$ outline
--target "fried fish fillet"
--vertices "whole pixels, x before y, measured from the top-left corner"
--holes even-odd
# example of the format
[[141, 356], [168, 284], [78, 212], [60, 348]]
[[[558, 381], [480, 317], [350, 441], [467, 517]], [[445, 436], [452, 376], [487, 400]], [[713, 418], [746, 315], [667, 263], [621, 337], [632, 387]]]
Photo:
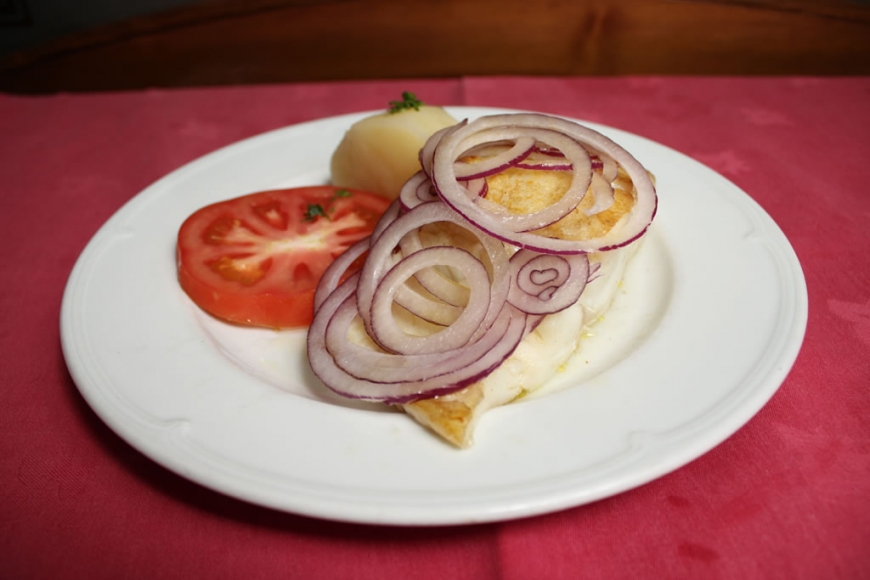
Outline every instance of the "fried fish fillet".
[[590, 263], [599, 262], [602, 275], [589, 284], [578, 302], [563, 311], [547, 316], [535, 330], [525, 337], [511, 356], [497, 369], [482, 380], [454, 393], [404, 404], [400, 407], [411, 417], [457, 447], [466, 448], [472, 445], [475, 429], [481, 418], [490, 409], [507, 404], [541, 387], [556, 375], [581, 346], [582, 338], [607, 310], [619, 288], [626, 266], [638, 248], [640, 241], [623, 248], [590, 256]]
[[[627, 266], [642, 242], [642, 238], [625, 247], [588, 256], [591, 264], [598, 263], [598, 277], [589, 283], [578, 301], [563, 311], [546, 316], [539, 326], [522, 341], [512, 355], [498, 368], [482, 380], [454, 393], [416, 401], [399, 406], [411, 417], [457, 447], [466, 448], [472, 445], [475, 428], [487, 410], [509, 403], [541, 387], [558, 373], [580, 346], [583, 335], [605, 314], [619, 288]], [[537, 211], [551, 203], [567, 189], [571, 173], [511, 169], [488, 179], [488, 198], [518, 213]], [[633, 200], [631, 180], [620, 170], [614, 182], [614, 202], [610, 209], [588, 217], [583, 204], [557, 223], [539, 231], [546, 235], [568, 239], [600, 236], [611, 228], [618, 227], [619, 220], [630, 211]]]

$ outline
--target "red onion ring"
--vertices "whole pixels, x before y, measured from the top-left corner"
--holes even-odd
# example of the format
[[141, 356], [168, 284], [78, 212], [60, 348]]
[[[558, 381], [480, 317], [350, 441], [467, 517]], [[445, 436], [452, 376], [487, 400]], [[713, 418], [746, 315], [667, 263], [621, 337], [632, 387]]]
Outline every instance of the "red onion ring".
[[[493, 292], [502, 299], [506, 299], [510, 274], [509, 253], [501, 242], [472, 227], [469, 231], [475, 236], [489, 260], [489, 267], [493, 281]], [[424, 289], [446, 303], [459, 306], [465, 305], [468, 300], [468, 289], [456, 284], [452, 278], [448, 278], [436, 269], [427, 269], [417, 273], [415, 277]], [[405, 256], [424, 248], [418, 230], [411, 230], [399, 241], [400, 249]], [[463, 220], [463, 227], [470, 228], [470, 224]]]
[[315, 291], [314, 302], [314, 311], [316, 312], [329, 295], [336, 289], [352, 264], [369, 249], [371, 237], [359, 240], [334, 260], [327, 268], [322, 275]]
[[[484, 329], [492, 323], [507, 295], [510, 279], [509, 269], [504, 266], [507, 262], [507, 250], [473, 226], [443, 203], [435, 202], [419, 205], [398, 218], [385, 229], [371, 246], [368, 258], [364, 264], [357, 294], [360, 314], [370, 335], [374, 335], [372, 324], [372, 308], [375, 292], [392, 263], [390, 257], [408, 233], [424, 225], [441, 222], [449, 222], [460, 226], [475, 235], [489, 252], [493, 263], [491, 294], [492, 304], [480, 328]], [[426, 287], [429, 291], [437, 295], [437, 289]]]
[[527, 250], [520, 250], [510, 259], [513, 273], [513, 283], [509, 292], [508, 301], [517, 308], [529, 314], [551, 314], [562, 310], [574, 304], [580, 297], [586, 285], [589, 275], [589, 263], [585, 254], [564, 255], [542, 254]]
[[[468, 301], [468, 289], [456, 283], [454, 279], [445, 275], [441, 270], [433, 268], [419, 271], [414, 278], [424, 290], [445, 303], [454, 306], [464, 306]], [[399, 246], [403, 255], [409, 255], [424, 248], [417, 230], [411, 230], [399, 241]], [[506, 256], [503, 263], [507, 263]]]
[[[600, 263], [590, 264], [586, 253], [623, 246], [644, 233], [656, 211], [657, 197], [648, 173], [630, 154], [601, 134], [559, 118], [535, 114], [489, 116], [440, 130], [420, 150], [421, 171], [412, 177], [378, 223], [370, 239], [360, 241], [333, 262], [321, 279], [315, 297], [315, 317], [309, 329], [308, 356], [313, 371], [329, 388], [345, 396], [389, 403], [401, 403], [455, 391], [483, 378], [510, 356], [524, 336], [533, 331], [544, 317], [576, 303], [588, 283], [600, 276]], [[484, 177], [512, 167], [572, 172], [571, 185], [561, 199], [542, 211], [519, 216], [486, 199], [487, 185]], [[588, 195], [593, 197], [587, 216], [606, 210], [614, 203], [613, 183], [621, 166], [634, 183], [634, 208], [610, 232], [594, 240], [572, 241], [547, 238], [532, 232], [565, 217]], [[445, 221], [470, 231], [469, 247], [425, 245], [419, 228]], [[394, 317], [394, 304], [431, 325], [418, 336], [407, 333]], [[359, 318], [376, 348], [354, 343], [348, 333]], [[347, 277], [350, 266], [368, 251], [363, 270]], [[472, 153], [484, 159], [466, 164], [459, 159]], [[503, 242], [519, 247], [514, 254]]]
[[441, 138], [457, 130], [468, 123], [466, 119], [456, 125], [443, 128], [435, 132], [427, 141], [418, 153], [418, 157], [422, 170], [427, 176], [431, 178], [432, 172], [432, 163], [434, 155], [434, 150]]
[[397, 200], [390, 205], [378, 221], [375, 226], [371, 235], [371, 239], [377, 239], [386, 227], [392, 223], [400, 214], [402, 209], [400, 202]]
[[594, 199], [593, 205], [584, 212], [587, 216], [591, 216], [607, 210], [612, 206], [615, 200], [614, 191], [612, 185], [599, 173], [593, 172], [590, 186]]
[[[484, 321], [490, 305], [490, 284], [489, 275], [482, 263], [464, 250], [450, 247], [433, 247], [418, 251], [401, 260], [386, 273], [375, 289], [371, 306], [371, 336], [381, 347], [394, 353], [407, 354], [437, 353], [455, 349], [467, 344], [477, 333]], [[451, 262], [457, 265], [466, 275], [468, 286], [471, 290], [468, 303], [454, 322], [441, 330], [425, 336], [410, 336], [397, 325], [392, 314], [392, 306], [395, 293], [418, 269]]]
[[423, 171], [419, 171], [406, 182], [400, 191], [398, 198], [404, 211], [410, 209], [418, 205], [439, 199], [427, 175]]
[[[588, 253], [613, 249], [626, 245], [643, 235], [654, 217], [657, 207], [655, 188], [643, 166], [623, 148], [605, 136], [593, 130], [560, 118], [531, 113], [483, 117], [444, 133], [434, 145], [427, 143], [426, 151], [432, 151], [433, 181], [441, 198], [467, 219], [493, 236], [518, 246], [546, 253]], [[471, 146], [480, 144], [474, 141], [474, 134], [498, 127], [506, 127], [503, 138], [524, 131], [540, 136], [538, 140], [561, 151], [571, 161], [574, 174], [571, 187], [557, 204], [541, 212], [519, 216], [509, 215], [479, 201], [469, 198], [457, 183], [454, 166], [456, 157]], [[581, 143], [602, 153], [602, 159], [611, 158], [626, 170], [635, 187], [635, 203], [631, 212], [615, 227], [601, 237], [579, 241], [548, 238], [529, 231], [547, 226], [553, 217], [563, 216], [577, 205], [587, 190], [579, 191], [583, 183], [589, 186], [591, 165], [588, 154], [577, 154], [575, 145]], [[574, 159], [584, 159], [583, 167], [574, 166]]]
[[[557, 171], [568, 171], [572, 170], [572, 165], [559, 150], [551, 148], [538, 144], [527, 158], [517, 163], [515, 167], [522, 169], [534, 170]], [[592, 162], [592, 169], [596, 169], [596, 162], [597, 158], [590, 151], [590, 158]]]
[[[514, 141], [512, 147], [497, 154], [472, 163], [456, 163], [454, 170], [455, 177], [460, 180], [469, 180], [482, 178], [502, 171], [516, 164], [527, 157], [535, 148], [535, 139], [525, 135], [519, 135]], [[479, 139], [487, 140], [487, 134], [476, 134]], [[498, 128], [493, 133], [502, 129]]]
[[[309, 329], [307, 355], [312, 371], [330, 389], [346, 397], [395, 404], [454, 392], [485, 377], [510, 356], [530, 328], [530, 318], [508, 305], [503, 308], [495, 324], [472, 347], [464, 347], [461, 351], [439, 355], [418, 355], [426, 358], [403, 355], [385, 354], [385, 358], [375, 356], [382, 353], [371, 351], [367, 354], [357, 350], [346, 334], [342, 337], [339, 327], [346, 323], [348, 314], [355, 315], [356, 305], [353, 295], [360, 277], [358, 272], [340, 285], [321, 304]], [[355, 355], [380, 358], [379, 364], [358, 365], [354, 368], [366, 376], [355, 376], [337, 364], [337, 360], [349, 361], [353, 367], [354, 356], [347, 356], [343, 348], [349, 348]], [[328, 329], [334, 321], [337, 326], [337, 340], [340, 356], [336, 356], [327, 346]], [[417, 377], [399, 382], [386, 382], [403, 373]], [[419, 372], [420, 368], [435, 371], [434, 377]]]
[[435, 297], [428, 292], [412, 277], [401, 287], [396, 290], [395, 303], [422, 320], [437, 326], [447, 326], [455, 322], [464, 307], [447, 303]]
[[[433, 379], [466, 368], [479, 360], [494, 349], [501, 349], [503, 355], [509, 349], [514, 336], [506, 338], [512, 318], [510, 309], [503, 309], [490, 330], [477, 341], [455, 350], [443, 353], [428, 353], [413, 355], [400, 355], [376, 351], [348, 340], [349, 329], [358, 312], [355, 301], [351, 295], [341, 303], [327, 324], [325, 348], [332, 356], [337, 366], [353, 377], [379, 383], [400, 383]], [[477, 370], [469, 369], [465, 373], [476, 374]], [[523, 334], [515, 328], [511, 334]]]
[[[453, 132], [445, 134], [434, 150], [432, 181], [440, 197], [455, 210], [477, 226], [492, 234], [500, 233], [510, 242], [509, 234], [543, 228], [557, 221], [572, 211], [585, 196], [591, 180], [591, 161], [587, 152], [578, 142], [560, 132], [547, 129], [534, 129], [527, 126], [495, 124], [486, 123], [488, 117], [483, 117]], [[558, 201], [541, 211], [528, 214], [511, 214], [498, 204], [487, 203], [485, 199], [469, 197], [465, 189], [460, 186], [455, 173], [457, 152], [478, 144], [481, 139], [502, 140], [522, 137], [528, 136], [558, 148], [572, 163], [573, 178], [570, 187]], [[477, 123], [483, 121], [482, 130], [477, 130]]]

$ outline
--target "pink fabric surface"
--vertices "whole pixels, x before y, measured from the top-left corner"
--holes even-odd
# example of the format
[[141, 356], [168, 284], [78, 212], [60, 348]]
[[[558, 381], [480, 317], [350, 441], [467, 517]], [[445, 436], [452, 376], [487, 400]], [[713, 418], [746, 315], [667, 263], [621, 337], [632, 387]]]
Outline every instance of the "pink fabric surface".
[[[437, 80], [365, 82], [30, 97], [0, 95], [0, 222], [6, 248], [2, 262], [0, 345], [0, 578], [360, 578], [502, 578], [633, 578], [850, 579], [870, 577], [870, 237], [870, 106], [870, 79], [864, 78], [468, 78]], [[206, 490], [152, 463], [109, 430], [84, 402], [66, 370], [59, 342], [58, 316], [65, 282], [81, 250], [103, 222], [131, 197], [168, 172], [216, 148], [264, 131], [313, 118], [381, 107], [407, 89], [433, 104], [513, 107], [539, 110], [611, 125], [658, 141], [697, 159], [728, 177], [760, 203], [787, 234], [804, 268], [811, 304], [804, 348], [784, 385], [753, 420], [714, 450], [673, 473], [634, 490], [586, 506], [518, 521], [461, 527], [411, 529], [342, 524], [271, 511]]]

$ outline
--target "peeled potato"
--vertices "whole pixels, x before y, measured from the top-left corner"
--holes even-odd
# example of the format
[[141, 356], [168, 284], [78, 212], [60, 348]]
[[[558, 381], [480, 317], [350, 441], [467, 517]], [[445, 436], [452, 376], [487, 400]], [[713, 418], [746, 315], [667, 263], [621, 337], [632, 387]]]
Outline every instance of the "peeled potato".
[[331, 160], [332, 185], [358, 189], [380, 194], [392, 199], [397, 197], [404, 183], [420, 169], [418, 153], [428, 138], [437, 131], [445, 127], [454, 125], [458, 122], [441, 107], [422, 106], [417, 110], [409, 109], [394, 113], [386, 112], [368, 117], [352, 125], [335, 151]]

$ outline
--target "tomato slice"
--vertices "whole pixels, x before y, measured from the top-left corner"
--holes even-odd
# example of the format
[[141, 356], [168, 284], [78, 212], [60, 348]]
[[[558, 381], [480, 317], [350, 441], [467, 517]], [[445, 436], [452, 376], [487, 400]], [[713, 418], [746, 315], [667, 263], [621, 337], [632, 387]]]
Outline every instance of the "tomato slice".
[[318, 281], [329, 264], [355, 242], [369, 235], [391, 201], [381, 196], [357, 190], [327, 186], [315, 186], [255, 193], [203, 207], [187, 218], [179, 230], [177, 246], [178, 279], [182, 288], [199, 307], [216, 317], [233, 323], [274, 328], [304, 327], [310, 324], [313, 316], [313, 299]]

